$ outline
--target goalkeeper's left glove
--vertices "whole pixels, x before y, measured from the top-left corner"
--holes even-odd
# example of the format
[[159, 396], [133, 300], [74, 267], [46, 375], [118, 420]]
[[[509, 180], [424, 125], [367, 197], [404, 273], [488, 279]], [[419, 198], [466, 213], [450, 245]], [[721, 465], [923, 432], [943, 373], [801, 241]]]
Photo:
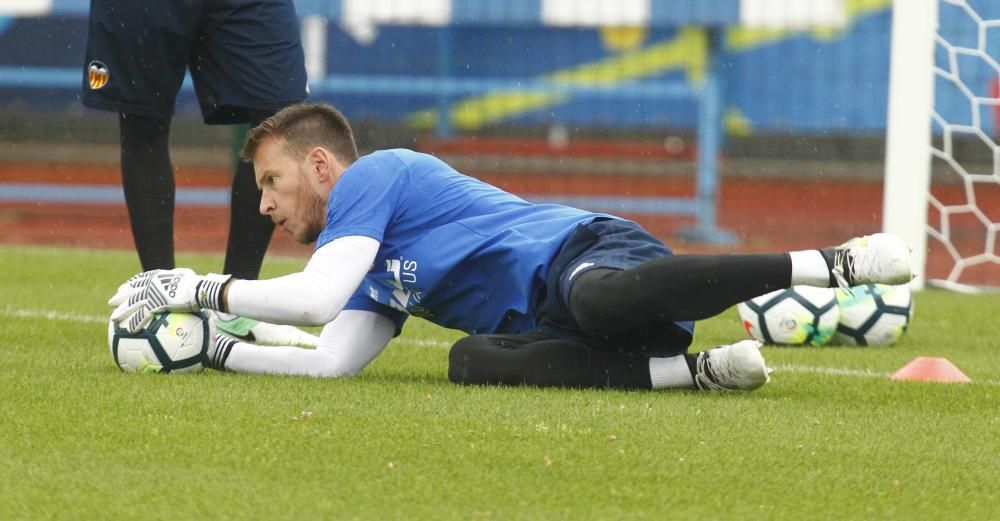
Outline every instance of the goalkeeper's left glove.
[[152, 270], [134, 276], [119, 287], [117, 293], [107, 302], [117, 308], [112, 312], [111, 319], [117, 323], [124, 323], [124, 326], [131, 334], [145, 327], [152, 319], [154, 314], [166, 311], [195, 311], [201, 309], [223, 310], [222, 293], [231, 276], [214, 274], [199, 276], [189, 269], [183, 268], [170, 270]]

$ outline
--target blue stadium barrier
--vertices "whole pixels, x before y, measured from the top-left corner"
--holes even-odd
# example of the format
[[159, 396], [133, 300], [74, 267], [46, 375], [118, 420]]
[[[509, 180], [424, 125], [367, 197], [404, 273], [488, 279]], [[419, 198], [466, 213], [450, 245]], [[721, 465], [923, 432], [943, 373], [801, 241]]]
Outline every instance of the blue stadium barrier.
[[[652, 2], [643, 19], [629, 21], [642, 23], [651, 28], [669, 29], [682, 25], [695, 24], [705, 27], [708, 34], [707, 65], [702, 83], [694, 87], [683, 81], [659, 80], [605, 85], [504, 78], [462, 78], [449, 75], [451, 54], [448, 27], [489, 26], [515, 27], [556, 25], [563, 27], [577, 23], [590, 27], [603, 20], [554, 21], [545, 17], [542, 0], [508, 0], [500, 5], [490, 0], [450, 0], [446, 16], [422, 24], [442, 28], [439, 50], [439, 76], [430, 78], [366, 74], [332, 75], [311, 79], [310, 88], [314, 96], [375, 93], [435, 96], [438, 101], [437, 133], [443, 137], [451, 134], [449, 111], [452, 98], [461, 95], [499, 91], [559, 93], [576, 98], [598, 96], [606, 98], [669, 99], [695, 103], [697, 107], [697, 168], [696, 193], [693, 198], [594, 198], [583, 200], [561, 197], [562, 202], [577, 203], [589, 209], [636, 213], [693, 215], [697, 224], [682, 235], [693, 241], [726, 244], [735, 242], [735, 237], [717, 226], [718, 157], [721, 149], [723, 93], [720, 80], [721, 72], [718, 58], [720, 29], [740, 22], [740, 0], [678, 0], [670, 2]], [[82, 82], [82, 69], [0, 65], [0, 87], [15, 88], [57, 87], [74, 88]], [[299, 16], [319, 16], [338, 23], [359, 22], [345, 16], [345, 2], [340, 0], [297, 0]], [[85, 16], [89, 7], [88, 0], [51, 0], [47, 14], [54, 16]], [[393, 12], [373, 13], [360, 22], [400, 24], [408, 21], [393, 19]]]

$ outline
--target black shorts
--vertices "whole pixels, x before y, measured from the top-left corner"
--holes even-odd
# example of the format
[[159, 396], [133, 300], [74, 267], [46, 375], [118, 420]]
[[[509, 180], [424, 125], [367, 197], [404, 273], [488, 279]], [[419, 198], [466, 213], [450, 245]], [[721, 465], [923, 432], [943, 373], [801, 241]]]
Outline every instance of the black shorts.
[[248, 123], [248, 111], [275, 111], [306, 98], [307, 92], [306, 75], [297, 17], [292, 0], [92, 0], [91, 4], [82, 98], [83, 104], [88, 107], [155, 117], [171, 117], [174, 112], [176, 96], [183, 82], [186, 69], [190, 70], [205, 123]]
[[607, 269], [626, 270], [656, 258], [673, 254], [669, 248], [635, 222], [617, 219], [599, 219], [589, 224], [579, 226], [567, 239], [551, 264], [547, 278], [544, 302], [539, 308], [538, 319], [540, 331], [551, 337], [560, 338], [577, 337], [586, 343], [599, 347], [618, 348], [647, 342], [650, 336], [654, 338], [660, 354], [664, 356], [685, 352], [692, 341], [695, 322], [685, 321], [655, 326], [651, 331], [632, 331], [613, 338], [599, 339], [587, 338], [579, 329], [569, 310], [569, 294], [573, 281], [583, 273], [593, 269]]

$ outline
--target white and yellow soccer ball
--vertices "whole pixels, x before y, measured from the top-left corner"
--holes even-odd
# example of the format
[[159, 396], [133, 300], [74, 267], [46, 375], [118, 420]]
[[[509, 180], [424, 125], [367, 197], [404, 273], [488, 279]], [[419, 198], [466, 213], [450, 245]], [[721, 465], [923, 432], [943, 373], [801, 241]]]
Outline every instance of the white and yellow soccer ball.
[[911, 289], [906, 285], [892, 286], [880, 284], [868, 284], [854, 287], [849, 290], [836, 289], [838, 305], [840, 309], [840, 320], [831, 343], [842, 345], [879, 346], [890, 345], [903, 336], [912, 319], [914, 308]]
[[206, 353], [212, 341], [213, 334], [211, 321], [205, 313], [197, 313], [166, 312], [156, 315], [147, 327], [135, 333], [129, 333], [126, 329], [116, 326], [113, 321], [109, 322], [108, 333], [108, 340], [111, 353], [117, 366], [125, 372], [160, 373], [187, 373], [201, 371]]
[[820, 288], [808, 286], [794, 286], [794, 287], [765, 294], [739, 304], [737, 308], [743, 327], [750, 337], [766, 344], [779, 345], [800, 345], [821, 346], [828, 342], [836, 330], [839, 318], [839, 313], [835, 293], [832, 288]]

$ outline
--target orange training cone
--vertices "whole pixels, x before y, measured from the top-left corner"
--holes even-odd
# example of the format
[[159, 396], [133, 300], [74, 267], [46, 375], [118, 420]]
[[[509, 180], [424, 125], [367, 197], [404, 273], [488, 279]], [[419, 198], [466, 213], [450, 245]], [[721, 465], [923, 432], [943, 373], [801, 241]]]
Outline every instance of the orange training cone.
[[940, 357], [918, 357], [891, 375], [891, 380], [926, 381], [961, 383], [967, 383], [972, 381], [962, 371], [946, 358]]

